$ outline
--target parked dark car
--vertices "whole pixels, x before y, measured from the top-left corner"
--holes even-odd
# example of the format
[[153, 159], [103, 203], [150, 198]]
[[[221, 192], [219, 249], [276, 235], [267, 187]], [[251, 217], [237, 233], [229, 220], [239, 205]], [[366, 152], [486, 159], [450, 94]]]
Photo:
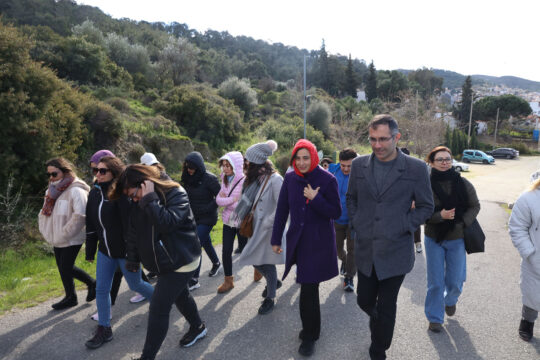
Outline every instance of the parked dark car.
[[519, 151], [516, 150], [512, 148], [498, 148], [491, 151], [487, 151], [486, 153], [493, 156], [494, 157], [498, 157], [502, 158], [513, 159], [519, 157]]

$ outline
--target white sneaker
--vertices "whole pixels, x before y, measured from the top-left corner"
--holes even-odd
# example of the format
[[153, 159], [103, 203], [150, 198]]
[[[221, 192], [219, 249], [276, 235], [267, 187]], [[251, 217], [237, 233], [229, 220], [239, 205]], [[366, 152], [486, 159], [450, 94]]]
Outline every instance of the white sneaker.
[[[98, 312], [97, 312], [91, 316], [91, 319], [95, 321], [99, 321], [99, 319]], [[112, 311], [110, 314], [110, 319], [112, 319]]]
[[130, 303], [138, 303], [143, 301], [147, 299], [139, 293], [135, 293], [137, 294], [131, 298], [130, 299]]
[[422, 246], [420, 242], [419, 243], [415, 243], [416, 251], [418, 253], [422, 253], [423, 249], [422, 251]]

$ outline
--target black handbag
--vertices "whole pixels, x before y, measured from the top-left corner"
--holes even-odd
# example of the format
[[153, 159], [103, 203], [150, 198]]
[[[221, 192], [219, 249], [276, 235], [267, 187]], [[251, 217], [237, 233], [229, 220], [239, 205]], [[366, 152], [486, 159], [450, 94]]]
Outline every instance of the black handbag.
[[485, 251], [485, 244], [484, 246], [486, 236], [476, 218], [471, 225], [464, 228], [464, 241], [465, 247], [467, 254], [477, 253]]

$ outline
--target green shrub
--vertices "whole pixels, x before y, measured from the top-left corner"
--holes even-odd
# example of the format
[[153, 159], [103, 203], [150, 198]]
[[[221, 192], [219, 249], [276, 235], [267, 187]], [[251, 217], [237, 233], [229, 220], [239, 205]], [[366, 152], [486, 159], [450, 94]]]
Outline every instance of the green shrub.
[[114, 97], [107, 100], [107, 103], [119, 111], [125, 113], [129, 113], [130, 109], [130, 105], [125, 99], [117, 97]]

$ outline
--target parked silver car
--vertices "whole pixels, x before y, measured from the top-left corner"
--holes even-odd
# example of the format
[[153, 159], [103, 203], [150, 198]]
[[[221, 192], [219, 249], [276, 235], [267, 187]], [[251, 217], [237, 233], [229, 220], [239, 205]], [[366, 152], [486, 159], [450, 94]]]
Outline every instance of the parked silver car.
[[469, 165], [465, 163], [456, 161], [455, 159], [452, 159], [452, 165], [457, 172], [465, 171], [469, 171]]

